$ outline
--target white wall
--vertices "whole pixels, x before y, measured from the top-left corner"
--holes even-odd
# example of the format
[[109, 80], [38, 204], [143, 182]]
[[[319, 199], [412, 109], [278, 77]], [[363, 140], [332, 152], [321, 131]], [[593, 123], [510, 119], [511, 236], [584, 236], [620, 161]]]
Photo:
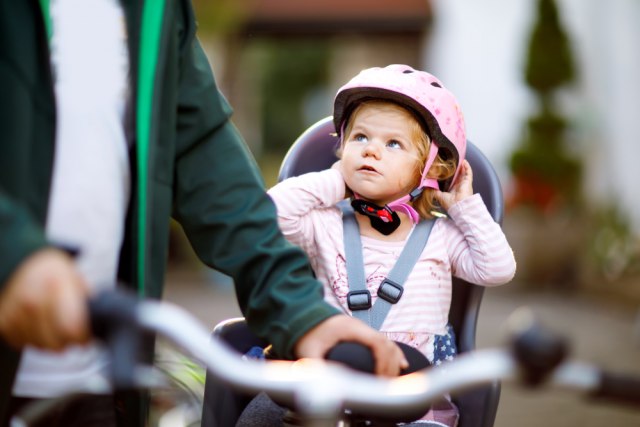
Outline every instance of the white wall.
[[[576, 125], [576, 147], [584, 156], [587, 168], [585, 184], [594, 201], [605, 201], [612, 197], [618, 200], [632, 221], [636, 230], [640, 233], [640, 191], [636, 190], [640, 176], [640, 29], [640, 0], [557, 0], [561, 16], [571, 39], [580, 72], [580, 80], [575, 91], [566, 94], [567, 110]], [[446, 86], [457, 95], [465, 113], [469, 138], [479, 144], [495, 165], [504, 183], [508, 187], [507, 159], [519, 136], [523, 122], [533, 105], [532, 97], [523, 82], [523, 67], [526, 45], [537, 3], [533, 0], [433, 0], [436, 17], [434, 30], [424, 66], [442, 79]]]

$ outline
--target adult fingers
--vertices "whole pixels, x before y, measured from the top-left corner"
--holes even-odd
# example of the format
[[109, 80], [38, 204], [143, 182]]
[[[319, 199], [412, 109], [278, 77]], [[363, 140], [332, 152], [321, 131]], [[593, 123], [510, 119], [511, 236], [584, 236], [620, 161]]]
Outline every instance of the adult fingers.
[[62, 252], [52, 249], [46, 249], [36, 253], [27, 259], [10, 278], [0, 297], [0, 331], [7, 342], [18, 348], [29, 345], [51, 350], [59, 350], [69, 344], [85, 342], [88, 338], [88, 323], [86, 311], [87, 287], [76, 270], [71, 258]]
[[408, 367], [408, 363], [398, 346], [383, 335], [358, 320], [345, 315], [336, 315], [322, 322], [302, 337], [296, 345], [295, 352], [298, 357], [306, 357], [323, 358], [329, 350], [340, 342], [352, 341], [362, 344], [370, 348], [376, 363], [375, 374], [386, 376], [397, 376], [401, 370]]

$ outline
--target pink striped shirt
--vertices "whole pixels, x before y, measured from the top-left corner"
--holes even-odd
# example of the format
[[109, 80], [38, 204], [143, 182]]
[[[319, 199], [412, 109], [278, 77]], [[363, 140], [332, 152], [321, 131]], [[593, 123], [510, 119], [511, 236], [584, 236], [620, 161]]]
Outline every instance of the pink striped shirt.
[[[448, 210], [448, 218], [437, 219], [427, 244], [413, 270], [404, 284], [404, 293], [399, 302], [392, 307], [381, 328], [390, 339], [405, 343], [419, 349], [433, 362], [433, 335], [445, 334], [452, 294], [452, 275], [472, 283], [487, 286], [501, 285], [511, 280], [515, 273], [515, 259], [501, 227], [493, 221], [480, 196], [476, 194], [457, 203]], [[346, 299], [348, 288], [344, 249], [342, 213], [336, 204], [345, 198], [345, 185], [341, 174], [336, 170], [330, 169], [285, 180], [268, 191], [277, 206], [280, 227], [287, 239], [302, 248], [308, 254], [315, 274], [325, 287], [325, 300], [349, 314]], [[394, 265], [406, 242], [390, 242], [362, 236], [364, 266], [367, 286], [375, 303], [378, 286]]]

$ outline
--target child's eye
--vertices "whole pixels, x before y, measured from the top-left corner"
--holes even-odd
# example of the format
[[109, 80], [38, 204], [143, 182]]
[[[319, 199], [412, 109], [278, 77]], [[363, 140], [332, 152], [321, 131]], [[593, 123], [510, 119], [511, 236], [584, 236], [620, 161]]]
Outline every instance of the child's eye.
[[395, 140], [391, 140], [387, 142], [387, 147], [395, 149], [400, 149], [403, 147], [402, 145], [399, 141]]
[[354, 134], [353, 140], [359, 142], [365, 142], [368, 140], [366, 136], [366, 135], [360, 133], [355, 135]]

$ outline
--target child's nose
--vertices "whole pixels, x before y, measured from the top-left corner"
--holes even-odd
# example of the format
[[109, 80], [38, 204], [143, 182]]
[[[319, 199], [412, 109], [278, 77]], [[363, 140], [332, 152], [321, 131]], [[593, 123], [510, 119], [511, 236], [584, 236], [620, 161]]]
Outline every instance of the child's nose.
[[372, 157], [376, 158], [380, 158], [381, 150], [381, 146], [380, 148], [379, 144], [374, 141], [370, 141], [363, 147], [363, 151], [362, 153], [364, 157], [372, 156]]

